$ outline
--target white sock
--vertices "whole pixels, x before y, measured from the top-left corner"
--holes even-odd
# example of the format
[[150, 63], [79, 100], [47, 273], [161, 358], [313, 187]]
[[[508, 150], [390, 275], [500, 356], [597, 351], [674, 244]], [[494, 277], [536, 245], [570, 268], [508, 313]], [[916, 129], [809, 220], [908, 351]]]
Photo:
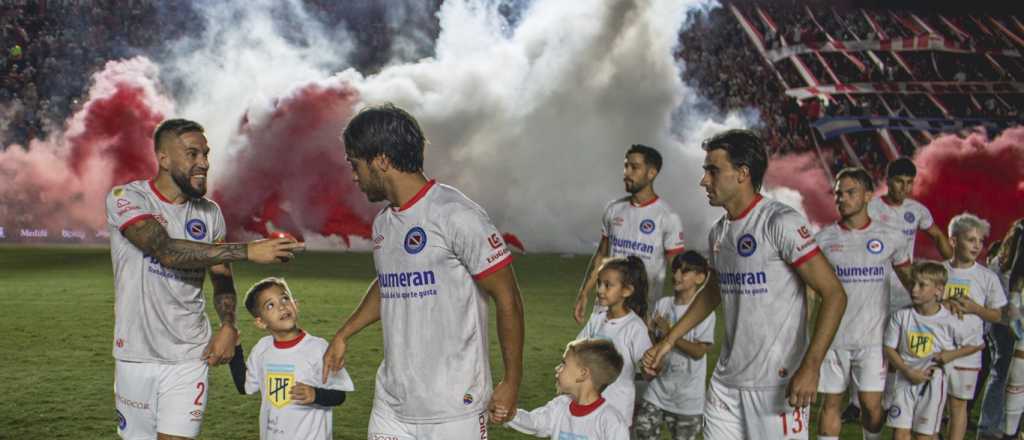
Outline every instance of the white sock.
[[821, 440], [838, 440], [839, 438], [840, 437], [832, 436], [826, 436], [818, 435], [816, 438], [816, 439]]
[[866, 430], [867, 429], [862, 429], [863, 439], [864, 440], [880, 440], [881, 438], [881, 429], [880, 431], [876, 433], [872, 433]]
[[1005, 418], [1004, 433], [1008, 435], [1012, 435], [1016, 433], [1018, 429], [1021, 416], [1024, 411], [1024, 359], [1012, 357], [1006, 392]]

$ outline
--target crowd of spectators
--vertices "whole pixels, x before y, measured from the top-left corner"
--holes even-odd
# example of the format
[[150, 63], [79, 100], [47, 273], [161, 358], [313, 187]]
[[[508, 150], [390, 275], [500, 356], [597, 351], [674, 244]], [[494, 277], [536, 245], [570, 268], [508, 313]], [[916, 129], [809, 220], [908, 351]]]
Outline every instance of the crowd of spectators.
[[[812, 98], [799, 102], [785, 94], [785, 89], [836, 83], [930, 81], [1016, 81], [1024, 79], [1024, 62], [1021, 57], [989, 54], [930, 51], [910, 52], [806, 52], [771, 63], [762, 56], [729, 8], [734, 5], [759, 35], [766, 50], [794, 44], [909, 37], [927, 35], [930, 29], [965, 46], [1022, 50], [1007, 37], [986, 33], [985, 20], [999, 20], [988, 16], [965, 17], [935, 12], [916, 12], [885, 10], [845, 9], [795, 1], [776, 2], [732, 0], [722, 8], [690, 13], [680, 37], [681, 47], [677, 55], [685, 62], [684, 80], [694, 86], [722, 112], [754, 106], [761, 114], [761, 132], [775, 153], [813, 150], [815, 139], [822, 148], [823, 161], [834, 167], [854, 163], [851, 153], [872, 172], [879, 173], [888, 161], [880, 146], [884, 140], [879, 132], [864, 132], [847, 135], [845, 140], [824, 140], [809, 125], [822, 116], [865, 116], [872, 115], [943, 118], [1018, 117], [1021, 95], [961, 94], [874, 94], [832, 95], [826, 99]], [[915, 148], [931, 140], [924, 133], [892, 132], [884, 139], [900, 154], [912, 154]]]

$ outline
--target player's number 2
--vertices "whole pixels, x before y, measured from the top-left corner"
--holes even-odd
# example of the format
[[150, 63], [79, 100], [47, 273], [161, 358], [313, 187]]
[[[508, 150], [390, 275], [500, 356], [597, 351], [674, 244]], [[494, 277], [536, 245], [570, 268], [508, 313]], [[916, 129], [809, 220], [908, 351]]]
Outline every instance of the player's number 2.
[[195, 400], [194, 399], [194, 404], [198, 406], [202, 406], [202, 398], [205, 392], [205, 383], [199, 381], [196, 385], [197, 391], [198, 389], [198, 394]]

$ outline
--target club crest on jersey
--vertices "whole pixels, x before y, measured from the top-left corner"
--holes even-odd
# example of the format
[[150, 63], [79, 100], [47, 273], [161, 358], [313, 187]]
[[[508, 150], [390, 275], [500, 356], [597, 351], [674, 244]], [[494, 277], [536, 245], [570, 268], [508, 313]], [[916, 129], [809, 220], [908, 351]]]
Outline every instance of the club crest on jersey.
[[755, 238], [750, 234], [745, 234], [738, 239], [737, 246], [737, 250], [739, 254], [744, 257], [747, 257], [755, 253], [757, 248], [757, 244]]
[[187, 222], [185, 226], [185, 230], [187, 234], [191, 237], [196, 240], [201, 240], [205, 238], [207, 234], [207, 228], [205, 224], [202, 220], [198, 219], [192, 219]]
[[404, 239], [404, 248], [408, 254], [417, 254], [425, 248], [427, 241], [427, 236], [424, 230], [419, 227], [414, 227], [408, 231]]
[[881, 253], [884, 249], [884, 244], [880, 240], [876, 239], [871, 239], [867, 241], [867, 250], [871, 253], [876, 255]]
[[291, 395], [291, 391], [295, 381], [294, 368], [287, 366], [289, 368], [282, 368], [268, 371], [266, 378], [266, 398], [275, 408], [282, 408], [292, 402]]
[[655, 223], [650, 219], [644, 219], [640, 224], [639, 228], [642, 233], [646, 234], [650, 234], [654, 232], [656, 227]]
[[905, 221], [909, 223], [913, 223], [915, 219], [914, 213], [910, 212], [905, 212], [904, 217]]

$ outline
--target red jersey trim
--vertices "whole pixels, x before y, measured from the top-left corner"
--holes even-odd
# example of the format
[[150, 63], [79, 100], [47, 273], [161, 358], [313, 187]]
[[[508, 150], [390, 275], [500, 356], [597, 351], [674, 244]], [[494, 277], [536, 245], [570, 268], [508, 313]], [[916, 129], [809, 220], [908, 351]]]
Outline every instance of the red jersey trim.
[[571, 401], [569, 407], [570, 412], [572, 416], [578, 417], [582, 417], [588, 415], [598, 409], [605, 402], [605, 398], [602, 396], [594, 402], [590, 404], [586, 405], [580, 405], [575, 401]]
[[436, 182], [434, 179], [430, 179], [414, 196], [397, 209], [398, 213], [404, 211], [410, 208], [414, 205], [426, 195], [429, 190], [433, 187]]
[[794, 261], [791, 265], [794, 269], [799, 267], [808, 261], [813, 257], [821, 253], [821, 248], [816, 246], [814, 250]]
[[742, 211], [737, 217], [729, 219], [732, 220], [739, 220], [747, 216], [760, 201], [763, 200], [763, 196], [757, 193], [754, 199], [749, 206]]
[[911, 259], [910, 261], [909, 259], [895, 265], [894, 267], [900, 268], [903, 267], [911, 265]]
[[673, 249], [669, 249], [665, 251], [665, 255], [671, 258], [685, 251], [685, 246], [681, 246], [681, 247]]
[[161, 193], [155, 185], [155, 181], [151, 179], [148, 182], [151, 189], [154, 194], [162, 201], [169, 204], [175, 204]]
[[119, 231], [123, 232], [125, 230], [129, 227], [135, 224], [148, 219], [155, 218], [154, 214], [141, 214], [124, 223], [119, 227]]
[[[858, 230], [865, 230], [871, 225], [872, 221], [870, 217], [869, 217], [867, 222], [863, 227], [857, 228], [855, 229]], [[840, 221], [841, 222], [837, 222], [837, 224], [841, 229], [849, 231], [852, 230], [846, 226]]]
[[512, 263], [513, 258], [511, 252], [507, 256], [487, 269], [477, 274], [472, 276], [473, 279], [478, 281], [483, 279], [487, 277]]
[[293, 347], [299, 343], [307, 333], [300, 329], [300, 334], [296, 337], [290, 340], [284, 341], [278, 341], [276, 339], [273, 343], [275, 348], [282, 349], [287, 349]]
[[655, 196], [653, 199], [647, 202], [638, 205], [633, 203], [631, 199], [629, 205], [637, 208], [641, 208], [649, 206], [653, 204], [658, 201], [661, 197]]

